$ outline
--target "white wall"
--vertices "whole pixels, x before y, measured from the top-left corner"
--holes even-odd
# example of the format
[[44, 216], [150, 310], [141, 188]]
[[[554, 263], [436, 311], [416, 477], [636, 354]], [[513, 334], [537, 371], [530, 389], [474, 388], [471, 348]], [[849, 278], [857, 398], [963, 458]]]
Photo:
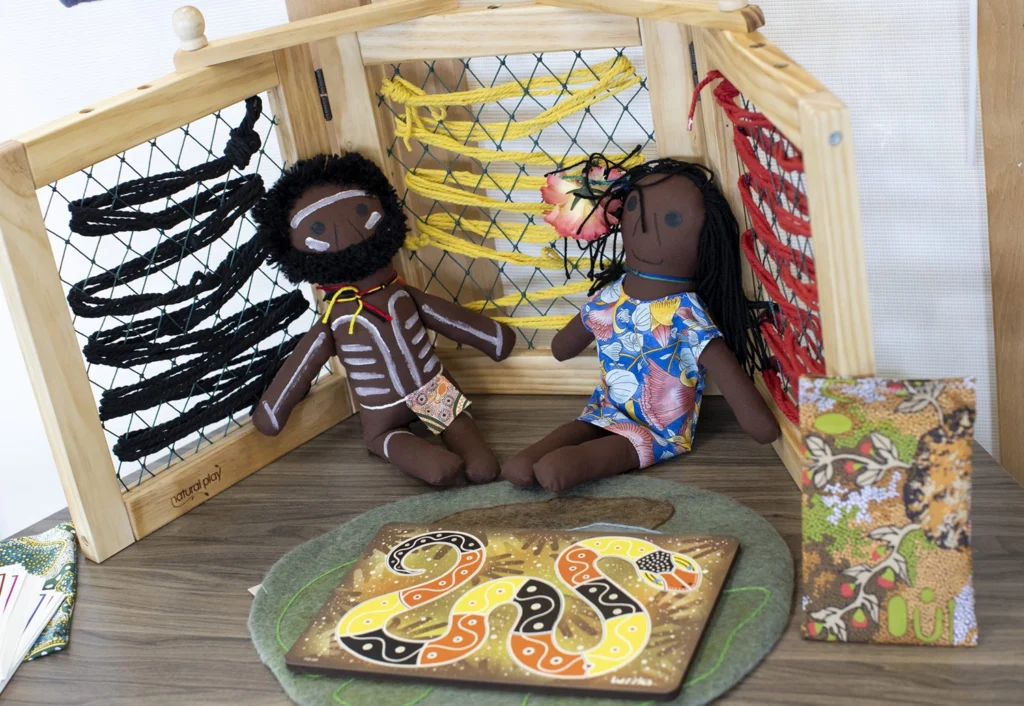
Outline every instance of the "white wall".
[[[976, 166], [966, 163], [967, 90], [967, 0], [930, 0], [928, 23], [920, 23], [920, 4], [875, 0], [759, 0], [770, 22], [765, 32], [852, 107], [864, 223], [875, 348], [881, 373], [912, 376], [977, 375], [979, 386], [978, 438], [989, 450], [995, 450], [993, 352], [983, 173], [980, 148]], [[66, 9], [56, 0], [0, 0], [0, 93], [6, 100], [0, 115], [0, 140], [170, 71], [176, 41], [169, 28], [170, 14], [183, 0], [101, 0]], [[0, 368], [9, 374], [0, 411], [0, 537], [7, 535], [65, 505], [6, 308], [0, 308]], [[205, 15], [211, 39], [285, 21], [283, 0], [194, 0]]]

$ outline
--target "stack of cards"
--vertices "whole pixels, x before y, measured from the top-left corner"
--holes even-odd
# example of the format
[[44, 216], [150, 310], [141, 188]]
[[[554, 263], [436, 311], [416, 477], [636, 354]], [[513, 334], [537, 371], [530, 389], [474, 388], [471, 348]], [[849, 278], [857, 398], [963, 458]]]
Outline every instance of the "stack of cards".
[[0, 566], [0, 691], [2, 691], [67, 596], [59, 591], [44, 588], [45, 579], [28, 573], [22, 565]]

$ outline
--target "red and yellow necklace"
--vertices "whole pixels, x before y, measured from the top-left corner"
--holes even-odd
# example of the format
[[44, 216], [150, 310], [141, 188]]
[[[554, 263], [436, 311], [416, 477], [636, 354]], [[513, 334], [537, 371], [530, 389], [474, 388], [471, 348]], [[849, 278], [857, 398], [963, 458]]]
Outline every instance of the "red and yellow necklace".
[[383, 290], [398, 281], [398, 276], [395, 272], [388, 280], [381, 284], [362, 290], [353, 285], [331, 285], [317, 286], [318, 289], [328, 294], [334, 292], [329, 301], [322, 319], [323, 324], [327, 324], [333, 307], [337, 302], [357, 302], [357, 310], [350, 321], [349, 334], [353, 334], [356, 320], [364, 308], [375, 314], [387, 322], [391, 322], [392, 318], [388, 313], [365, 301], [364, 296]]

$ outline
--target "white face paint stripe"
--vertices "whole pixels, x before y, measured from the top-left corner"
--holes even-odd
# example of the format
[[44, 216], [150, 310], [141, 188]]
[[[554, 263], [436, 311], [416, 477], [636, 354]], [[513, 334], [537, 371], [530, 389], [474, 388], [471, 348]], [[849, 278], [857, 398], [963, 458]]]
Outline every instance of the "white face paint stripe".
[[303, 358], [270, 411], [275, 415], [281, 403], [289, 393], [305, 368], [313, 354], [323, 343], [326, 338], [326, 332], [321, 332], [307, 351]]
[[[404, 398], [407, 394], [398, 374], [394, 362], [388, 349], [383, 340], [379, 331], [362, 316], [344, 315], [335, 319], [332, 323], [332, 330], [336, 330], [341, 324], [347, 324], [354, 319], [358, 323], [369, 331], [379, 348], [387, 368], [394, 389]], [[392, 406], [405, 400], [399, 400], [386, 406]], [[373, 358], [368, 360], [375, 362]], [[365, 408], [374, 409], [369, 407]]]
[[503, 338], [501, 327], [497, 322], [494, 322], [497, 328], [497, 336], [491, 336], [480, 331], [464, 323], [447, 318], [439, 314], [428, 305], [423, 305], [422, 311], [438, 321], [470, 334], [495, 345], [496, 354], [500, 354]]
[[366, 352], [374, 350], [371, 346], [360, 344], [343, 344], [340, 349], [345, 352]]
[[279, 431], [280, 429], [278, 421], [275, 414], [273, 410], [265, 400], [261, 403], [268, 416], [269, 420], [273, 427], [275, 431]]
[[423, 339], [426, 334], [426, 330], [421, 327], [418, 332], [413, 338], [411, 342], [415, 345], [419, 343]]
[[418, 353], [417, 356], [419, 359], [423, 359], [429, 354], [432, 349], [431, 343], [427, 341]]
[[392, 318], [391, 322], [394, 335], [398, 343], [400, 349], [405, 359], [407, 366], [417, 388], [421, 387], [423, 383], [422, 377], [417, 366], [412, 358], [410, 350], [400, 328], [396, 310], [396, 305], [398, 300], [403, 297], [411, 298], [409, 294], [403, 289], [396, 292], [391, 297], [388, 304], [388, 311]]
[[308, 236], [305, 240], [306, 246], [312, 250], [319, 252], [327, 251], [330, 247], [329, 243]]
[[374, 227], [381, 219], [381, 214], [375, 210], [370, 216], [366, 222], [363, 228], [369, 229]]
[[322, 208], [341, 200], [368, 195], [364, 190], [348, 190], [341, 191], [321, 199], [300, 210], [290, 222], [291, 228], [297, 228], [301, 221], [316, 211]]
[[370, 380], [385, 379], [386, 376], [380, 373], [352, 371], [354, 372], [349, 373], [349, 377], [354, 380]]
[[365, 366], [372, 365], [377, 362], [375, 358], [344, 358], [342, 362], [346, 365], [355, 366]]
[[357, 387], [355, 389], [356, 394], [362, 397], [383, 395], [391, 392], [391, 388], [373, 387]]
[[412, 433], [406, 430], [398, 430], [388, 433], [386, 436], [383, 443], [383, 454], [386, 459], [390, 460], [388, 449], [390, 440], [396, 435], [403, 434], [407, 434], [412, 435]]

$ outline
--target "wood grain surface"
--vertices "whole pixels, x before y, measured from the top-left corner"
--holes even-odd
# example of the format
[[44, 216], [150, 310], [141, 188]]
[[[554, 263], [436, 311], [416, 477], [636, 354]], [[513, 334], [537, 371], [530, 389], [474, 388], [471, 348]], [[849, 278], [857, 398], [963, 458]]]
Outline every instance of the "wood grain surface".
[[[79, 591], [69, 651], [23, 665], [3, 694], [3, 704], [288, 704], [288, 700], [251, 645], [246, 625], [252, 597], [245, 590], [258, 582], [284, 552], [373, 507], [431, 490], [363, 451], [358, 420], [352, 417], [99, 566], [81, 561]], [[1024, 490], [976, 446], [973, 524], [980, 646], [973, 649], [820, 644], [801, 640], [796, 618], [767, 660], [718, 704], [855, 704], [1018, 703], [1024, 684], [1024, 607], [1019, 588], [1024, 581]], [[722, 398], [705, 398], [693, 453], [645, 471], [649, 476], [676, 480], [727, 494], [764, 515], [779, 531], [799, 560], [800, 514], [798, 491], [771, 447], [758, 446], [743, 434]], [[479, 397], [474, 402], [476, 421], [502, 460], [580, 411], [583, 398]], [[31, 529], [40, 531], [54, 523], [53, 517]]]

